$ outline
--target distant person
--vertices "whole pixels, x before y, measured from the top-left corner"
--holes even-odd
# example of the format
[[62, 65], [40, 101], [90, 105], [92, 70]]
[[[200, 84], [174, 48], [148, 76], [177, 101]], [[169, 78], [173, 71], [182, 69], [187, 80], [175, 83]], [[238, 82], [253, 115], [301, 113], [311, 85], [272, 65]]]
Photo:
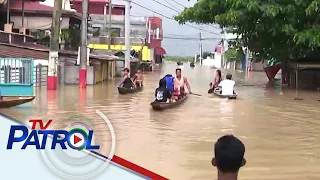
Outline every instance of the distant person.
[[171, 99], [171, 94], [167, 88], [166, 85], [166, 81], [165, 79], [161, 79], [159, 82], [159, 86], [155, 91], [155, 96], [156, 100], [154, 101], [161, 102], [166, 102]]
[[235, 81], [232, 80], [232, 76], [231, 74], [227, 74], [226, 77], [226, 79], [221, 81], [218, 86], [219, 86], [220, 90], [220, 93], [223, 95], [231, 95], [235, 94], [234, 91]]
[[240, 168], [246, 164], [246, 161], [244, 157], [245, 149], [245, 147], [243, 143], [237, 138], [232, 135], [226, 135], [221, 137], [217, 140], [217, 141], [214, 146], [214, 157], [212, 160], [212, 165], [216, 167], [218, 171], [218, 175], [217, 180], [237, 180], [238, 178], [238, 173]]
[[216, 70], [215, 76], [214, 77], [213, 82], [210, 83], [211, 87], [211, 89], [214, 89], [218, 87], [218, 86], [222, 80], [221, 70]]
[[124, 76], [119, 86], [121, 87], [121, 86], [125, 88], [132, 89], [130, 88], [135, 88], [135, 85], [132, 78], [130, 78], [130, 70], [128, 68], [124, 68], [123, 71], [124, 72]]
[[136, 77], [135, 82], [136, 86], [138, 87], [142, 87], [143, 85], [143, 80], [144, 80], [141, 70], [137, 70], [137, 72], [135, 76]]

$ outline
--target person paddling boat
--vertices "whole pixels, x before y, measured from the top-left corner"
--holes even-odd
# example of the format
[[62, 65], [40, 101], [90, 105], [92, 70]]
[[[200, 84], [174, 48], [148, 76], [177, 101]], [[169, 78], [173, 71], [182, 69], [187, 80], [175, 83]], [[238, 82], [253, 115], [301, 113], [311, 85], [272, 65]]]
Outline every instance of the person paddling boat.
[[186, 92], [185, 91], [185, 86], [187, 86], [188, 91], [191, 95], [192, 92], [189, 84], [187, 78], [182, 75], [181, 70], [182, 69], [178, 68], [176, 70], [176, 77], [174, 79], [174, 88], [173, 95], [175, 100], [177, 100], [184, 96]]
[[130, 70], [128, 68], [124, 68], [123, 70], [124, 74], [124, 76], [119, 86], [119, 87], [123, 87], [128, 89], [135, 88], [135, 85], [132, 78], [130, 78]]
[[215, 76], [212, 83], [211, 84], [211, 89], [213, 89], [217, 88], [221, 81], [222, 81], [221, 70], [216, 70]]
[[227, 74], [226, 77], [226, 79], [220, 82], [218, 86], [219, 86], [219, 89], [216, 90], [221, 92], [219, 93], [222, 95], [234, 95], [235, 93], [234, 91], [235, 81], [232, 80], [232, 76], [231, 74]]

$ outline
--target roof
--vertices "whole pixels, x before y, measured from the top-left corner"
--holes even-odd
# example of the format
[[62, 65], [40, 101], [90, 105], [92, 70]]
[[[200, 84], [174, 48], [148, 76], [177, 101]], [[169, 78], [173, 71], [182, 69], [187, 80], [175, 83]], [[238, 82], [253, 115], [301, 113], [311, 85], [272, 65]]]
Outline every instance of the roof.
[[[37, 44], [26, 43], [24, 44], [16, 44], [0, 43], [0, 56], [3, 57], [10, 57], [23, 58], [28, 57], [36, 59], [48, 59], [49, 55], [49, 49], [48, 47]], [[90, 54], [90, 60], [124, 60], [120, 58], [115, 56], [105, 55], [100, 55]], [[72, 57], [76, 58], [78, 55], [77, 51], [71, 51], [59, 50], [59, 55], [67, 57]]]
[[[38, 2], [42, 2], [46, 0], [24, 0], [27, 1]], [[8, 0], [0, 0], [0, 4], [6, 4]], [[13, 0], [16, 1], [23, 1], [21, 0]]]
[[[120, 1], [122, 0], [113, 0], [112, 3], [113, 6], [116, 7], [123, 7], [124, 9], [125, 5], [125, 1], [124, 0]], [[90, 0], [89, 4], [90, 3], [97, 4], [109, 4], [109, 0]], [[82, 3], [82, 0], [73, 0], [73, 2], [80, 3]]]
[[[41, 4], [38, 2], [34, 2], [26, 1], [24, 7], [25, 15], [30, 14], [39, 14], [39, 16], [43, 16], [45, 15], [51, 17], [52, 17], [53, 7]], [[22, 12], [22, 1], [10, 1], [10, 9], [11, 13], [18, 13]], [[75, 11], [66, 10], [62, 10], [62, 17], [72, 17], [80, 20], [82, 16]], [[0, 11], [6, 11], [6, 8], [1, 8]]]
[[165, 50], [163, 49], [165, 48], [160, 47], [156, 47], [155, 50], [157, 55], [163, 55], [167, 54]]
[[[24, 4], [24, 10], [27, 11], [47, 11], [51, 12], [53, 11], [53, 7], [42, 4], [38, 2], [34, 2], [26, 1]], [[13, 10], [22, 10], [22, 1], [10, 1], [10, 9]], [[62, 10], [62, 12], [77, 12], [74, 10], [75, 11], [67, 10]]]

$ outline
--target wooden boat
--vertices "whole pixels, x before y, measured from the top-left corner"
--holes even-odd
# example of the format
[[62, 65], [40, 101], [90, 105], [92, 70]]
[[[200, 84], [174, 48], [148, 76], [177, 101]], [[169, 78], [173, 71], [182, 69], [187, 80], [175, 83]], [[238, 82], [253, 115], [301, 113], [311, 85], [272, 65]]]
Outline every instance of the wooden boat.
[[20, 105], [25, 103], [32, 102], [30, 101], [34, 100], [35, 96], [21, 96], [23, 97], [17, 96], [2, 96], [3, 98], [1, 102], [0, 100], [0, 108], [8, 108]]
[[231, 95], [223, 95], [219, 93], [221, 92], [217, 91], [214, 91], [213, 94], [221, 98], [235, 99], [237, 98], [237, 94]]
[[175, 102], [157, 102], [155, 101], [150, 104], [154, 110], [162, 110], [166, 109], [173, 108], [179, 105], [185, 101], [187, 99], [188, 95], [185, 95], [184, 97]]
[[118, 90], [119, 94], [128, 94], [138, 92], [142, 90], [143, 89], [143, 85], [142, 87], [134, 88], [130, 89], [122, 87], [118, 87]]

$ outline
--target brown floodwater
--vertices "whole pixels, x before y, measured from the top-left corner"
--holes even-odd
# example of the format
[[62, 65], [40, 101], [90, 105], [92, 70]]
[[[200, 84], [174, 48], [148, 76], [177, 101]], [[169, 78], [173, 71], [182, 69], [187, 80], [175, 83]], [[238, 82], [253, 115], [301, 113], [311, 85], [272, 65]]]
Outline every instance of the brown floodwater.
[[207, 93], [209, 80], [211, 80], [215, 70], [207, 67], [197, 67], [192, 69], [186, 64], [182, 71], [189, 79], [193, 92], [203, 96], [191, 96], [179, 107], [161, 112], [156, 112], [151, 109], [149, 104], [154, 98], [154, 90], [157, 86], [159, 79], [168, 73], [174, 73], [176, 64], [164, 64], [163, 67], [158, 67], [152, 72], [145, 73], [145, 86], [142, 92], [129, 95], [119, 95], [115, 86], [119, 83], [119, 79], [106, 82], [93, 86], [88, 86], [86, 90], [79, 91], [78, 86], [66, 85], [59, 87], [58, 91], [47, 91], [45, 87], [37, 89], [37, 97], [31, 104], [15, 108], [0, 110], [3, 112], [25, 122], [31, 118], [45, 119], [53, 119], [53, 128], [64, 128], [76, 120], [68, 117], [79, 114], [89, 117], [93, 123], [93, 128], [96, 134], [96, 141], [102, 145], [101, 153], [108, 155], [111, 142], [108, 128], [95, 112], [97, 108], [104, 113], [110, 120], [115, 130], [116, 136], [116, 149], [115, 154], [119, 156], [171, 179], [180, 180], [201, 180], [216, 179], [216, 170], [210, 163], [213, 153], [214, 142], [221, 136], [227, 134], [234, 134], [245, 143], [247, 164], [240, 172], [240, 179], [247, 180], [293, 180], [320, 179], [320, 123], [318, 93], [314, 92], [300, 92], [301, 101], [293, 100], [296, 92], [272, 87], [266, 88], [267, 78], [263, 72], [253, 72], [248, 75], [237, 71], [228, 71], [233, 74], [237, 84], [236, 91], [239, 95], [237, 100], [219, 99]]

